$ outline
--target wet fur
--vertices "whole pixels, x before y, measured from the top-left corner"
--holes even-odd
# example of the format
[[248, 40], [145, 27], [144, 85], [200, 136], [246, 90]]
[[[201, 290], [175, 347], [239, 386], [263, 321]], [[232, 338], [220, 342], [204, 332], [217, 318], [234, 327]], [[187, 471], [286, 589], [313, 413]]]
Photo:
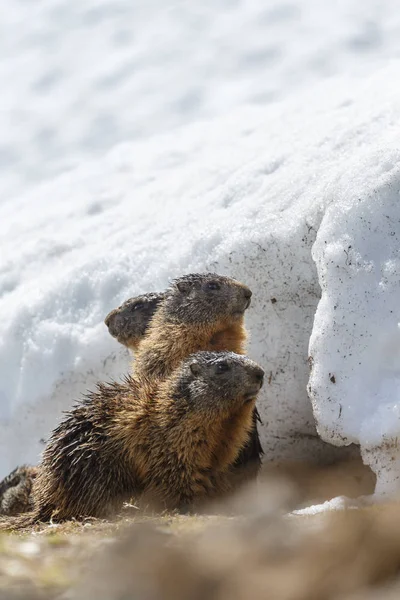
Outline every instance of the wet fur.
[[[218, 296], [213, 298], [211, 303], [188, 300], [190, 306], [189, 323], [180, 323], [179, 319], [187, 314], [187, 307], [179, 305], [180, 295], [177, 291], [176, 282], [197, 285], [205, 280], [216, 279], [224, 284], [221, 299], [228, 307], [234, 295], [244, 287], [233, 280], [213, 274], [185, 276], [174, 283], [166, 294], [152, 293], [130, 299], [107, 315], [105, 322], [107, 326], [114, 325], [110, 321], [117, 315], [124, 314], [124, 326], [113, 333], [118, 333], [117, 339], [131, 349], [138, 350], [136, 368], [145, 380], [152, 379], [154, 386], [156, 381], [165, 379], [182, 360], [198, 350], [231, 351], [241, 354], [245, 352], [246, 333], [242, 316], [228, 316], [217, 306], [217, 315], [212, 318]], [[235, 443], [232, 447], [237, 457], [234, 471], [241, 475], [237, 480], [255, 478], [261, 465], [262, 450], [257, 429], [258, 412], [255, 407], [250, 426], [251, 431], [248, 443], [241, 444], [242, 448], [238, 457]], [[82, 431], [82, 436], [89, 436], [90, 454], [81, 460], [87, 460], [87, 469], [95, 469], [94, 438], [90, 438], [92, 431]], [[69, 422], [65, 422], [59, 427], [81, 427], [79, 417], [85, 418], [84, 405], [78, 412], [70, 413]], [[221, 432], [220, 450], [229, 453], [231, 434]], [[99, 385], [99, 392], [104, 394], [104, 400], [110, 399], [110, 389], [115, 391], [118, 384], [111, 384], [115, 387]], [[136, 482], [116, 481], [116, 489], [136, 489]], [[31, 500], [28, 492], [25, 505], [15, 503], [15, 513], [31, 507]], [[56, 474], [60, 464], [59, 460], [54, 463], [44, 460], [47, 469], [55, 469]], [[50, 505], [39, 518], [46, 520], [55, 508]], [[143, 310], [128, 312], [138, 302], [144, 304]], [[99, 414], [98, 423], [95, 435], [100, 436], [101, 415]], [[56, 439], [51, 439], [55, 452], [65, 450], [57, 448]], [[107, 465], [113, 465], [114, 458], [111, 450]], [[118, 481], [119, 467], [116, 463], [113, 467]], [[54, 434], [62, 436], [63, 431], [58, 428]], [[96, 498], [96, 486], [93, 485], [93, 498]], [[84, 484], [78, 479], [75, 484], [80, 487]], [[105, 406], [102, 416], [107, 417], [107, 411]], [[19, 488], [15, 487], [15, 495], [19, 493]], [[231, 422], [229, 428], [234, 429]], [[119, 498], [115, 504], [120, 504]]]
[[[229, 490], [227, 475], [231, 464], [247, 441], [252, 424], [253, 401], [246, 403], [214, 397], [206, 411], [198, 411], [190, 408], [197, 398], [188, 397], [186, 380], [178, 370], [172, 377], [161, 384], [158, 389], [147, 380], [136, 381], [133, 377], [127, 377], [124, 383], [99, 384], [96, 392], [91, 393], [71, 410], [53, 432], [45, 449], [32, 492], [34, 505], [32, 513], [4, 520], [0, 524], [0, 529], [18, 529], [35, 523], [87, 517], [107, 517], [119, 510], [124, 501], [143, 498], [157, 508], [187, 510], [193, 502], [219, 495]], [[242, 362], [252, 363], [243, 356]], [[236, 396], [242, 392], [235, 390]]]
[[37, 468], [25, 465], [22, 465], [14, 470], [0, 482], [0, 515], [12, 516], [32, 509], [32, 499], [31, 492], [34, 480], [37, 474]]

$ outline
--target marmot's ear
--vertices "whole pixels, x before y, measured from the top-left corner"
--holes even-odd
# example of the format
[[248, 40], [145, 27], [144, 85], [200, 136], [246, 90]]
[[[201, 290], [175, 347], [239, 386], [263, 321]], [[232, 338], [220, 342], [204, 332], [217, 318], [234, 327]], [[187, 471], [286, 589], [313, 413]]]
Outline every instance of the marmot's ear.
[[197, 376], [200, 374], [201, 370], [201, 369], [200, 365], [196, 362], [192, 362], [190, 365], [190, 369], [193, 375]]
[[181, 293], [187, 293], [190, 291], [191, 287], [189, 283], [188, 282], [180, 281], [176, 283], [176, 286]]

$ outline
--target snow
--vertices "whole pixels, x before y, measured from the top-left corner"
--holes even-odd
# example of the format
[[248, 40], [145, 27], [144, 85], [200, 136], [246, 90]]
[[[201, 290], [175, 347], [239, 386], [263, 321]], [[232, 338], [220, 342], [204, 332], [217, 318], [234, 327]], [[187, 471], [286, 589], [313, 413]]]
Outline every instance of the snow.
[[120, 142], [142, 139], [184, 124], [223, 115], [243, 105], [264, 106], [291, 96], [323, 79], [339, 73], [363, 74], [400, 53], [398, 38], [400, 19], [397, 0], [341, 0], [331, 3], [314, 0], [173, 0], [38, 0], [34, 2], [19, 0], [8, 5], [0, 24], [0, 79], [1, 83], [0, 114], [1, 143], [0, 148], [0, 192], [15, 194], [39, 181], [72, 168], [102, 154]]
[[320, 435], [325, 439], [338, 444], [355, 442], [361, 445], [365, 459], [379, 473], [377, 493], [393, 492], [399, 487], [398, 477], [397, 438], [400, 428], [400, 334], [399, 311], [400, 287], [400, 151], [381, 152], [374, 164], [366, 165], [362, 177], [358, 176], [351, 163], [348, 168], [353, 174], [351, 185], [339, 186], [335, 203], [328, 207], [322, 220], [313, 249], [313, 256], [317, 265], [322, 295], [316, 314], [310, 344], [310, 354], [315, 360], [310, 381], [310, 390]]
[[322, 513], [327, 512], [352, 509], [357, 509], [357, 502], [352, 499], [348, 498], [344, 496], [338, 496], [321, 504], [311, 505], [304, 508], [292, 511], [288, 516], [311, 516]]
[[[399, 347], [398, 232], [400, 87], [399, 13], [396, 0], [324, 3], [311, 0], [293, 2], [250, 0], [170, 3], [84, 0], [42, 0], [33, 4], [21, 0], [9, 9], [0, 24], [1, 80], [0, 215], [1, 256], [0, 283], [0, 477], [20, 462], [37, 462], [44, 441], [64, 410], [98, 379], [120, 376], [129, 369], [130, 357], [108, 334], [102, 318], [128, 296], [165, 288], [170, 277], [193, 271], [212, 270], [237, 277], [253, 289], [253, 301], [246, 320], [252, 336], [248, 353], [266, 369], [267, 377], [259, 402], [263, 424], [260, 432], [267, 458], [310, 458], [327, 462], [355, 449], [336, 446], [360, 442], [364, 458], [378, 474], [378, 490], [394, 487], [400, 464], [392, 447], [398, 431]], [[314, 360], [308, 398], [309, 352]]]

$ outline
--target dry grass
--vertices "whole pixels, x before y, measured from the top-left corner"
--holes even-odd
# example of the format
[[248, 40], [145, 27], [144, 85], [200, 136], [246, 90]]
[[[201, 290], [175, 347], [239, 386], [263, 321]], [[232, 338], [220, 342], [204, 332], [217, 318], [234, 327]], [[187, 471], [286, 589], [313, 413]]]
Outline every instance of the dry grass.
[[200, 531], [215, 521], [219, 523], [231, 519], [221, 516], [203, 515], [189, 516], [169, 514], [155, 516], [133, 515], [131, 510], [128, 509], [114, 521], [91, 519], [84, 522], [70, 521], [56, 525], [39, 524], [29, 529], [0, 535], [0, 600], [8, 598], [47, 599], [54, 598], [80, 581], [89, 563], [106, 547], [114, 545], [127, 529], [135, 529], [150, 528], [164, 536], [184, 537]]
[[146, 515], [128, 506], [115, 521], [90, 520], [52, 525], [38, 525], [29, 530], [0, 536], [0, 599], [47, 600], [61, 598], [68, 600], [201, 600], [263, 600], [331, 600], [391, 599], [400, 595], [400, 504], [384, 505], [307, 517], [286, 518], [285, 514], [293, 508], [341, 494], [355, 497], [372, 491], [374, 482], [370, 472], [359, 464], [352, 463], [321, 470], [293, 464], [266, 468], [260, 485], [249, 488], [228, 503], [210, 509], [215, 514], [186, 516], [172, 514]]

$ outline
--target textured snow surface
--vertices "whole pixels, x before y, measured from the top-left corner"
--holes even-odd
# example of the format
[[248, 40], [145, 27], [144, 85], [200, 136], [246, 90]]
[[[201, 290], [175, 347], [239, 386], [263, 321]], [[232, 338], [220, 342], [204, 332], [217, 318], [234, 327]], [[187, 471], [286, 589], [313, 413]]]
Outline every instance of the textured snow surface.
[[[310, 354], [315, 360], [310, 381], [310, 391], [319, 431], [323, 438], [337, 444], [355, 442], [361, 444], [368, 462], [373, 466], [378, 451], [378, 461], [393, 463], [390, 471], [397, 471], [396, 456], [397, 439], [400, 431], [400, 178], [400, 151], [386, 151], [379, 154], [374, 164], [366, 165], [361, 178], [349, 163], [349, 171], [353, 173], [351, 187], [346, 183], [338, 188], [336, 201], [328, 207], [322, 220], [313, 249], [313, 256], [317, 264], [322, 295], [316, 314], [310, 345]], [[382, 476], [377, 489], [384, 492], [383, 476], [389, 486], [392, 477], [382, 464], [374, 468]]]
[[[0, 476], [22, 461], [37, 462], [43, 442], [64, 410], [99, 378], [118, 377], [129, 368], [129, 355], [108, 334], [103, 319], [109, 310], [131, 295], [165, 288], [171, 277], [191, 271], [212, 270], [237, 277], [253, 288], [253, 301], [246, 320], [251, 333], [249, 355], [262, 364], [268, 376], [259, 401], [263, 424], [261, 433], [267, 458], [310, 458], [328, 461], [348, 450], [323, 443], [316, 433], [313, 408], [323, 440], [339, 445], [360, 441], [365, 458], [381, 476], [377, 484], [383, 488], [399, 474], [393, 444], [400, 425], [397, 409], [400, 353], [399, 314], [399, 224], [400, 20], [397, 1], [322, 3], [312, 0], [284, 3], [258, 0], [169, 3], [83, 0], [22, 2], [10, 6], [0, 25], [1, 140], [0, 157], [0, 310]], [[309, 342], [313, 365], [308, 398]]]
[[279, 101], [337, 73], [361, 74], [370, 71], [389, 58], [400, 56], [399, 42], [400, 16], [397, 0], [337, 0], [333, 2], [309, 0], [17, 0], [5, 2], [0, 23], [0, 132], [0, 191], [17, 193], [26, 185], [71, 168], [123, 141], [147, 137], [192, 121], [221, 115], [245, 104], [264, 106]]

